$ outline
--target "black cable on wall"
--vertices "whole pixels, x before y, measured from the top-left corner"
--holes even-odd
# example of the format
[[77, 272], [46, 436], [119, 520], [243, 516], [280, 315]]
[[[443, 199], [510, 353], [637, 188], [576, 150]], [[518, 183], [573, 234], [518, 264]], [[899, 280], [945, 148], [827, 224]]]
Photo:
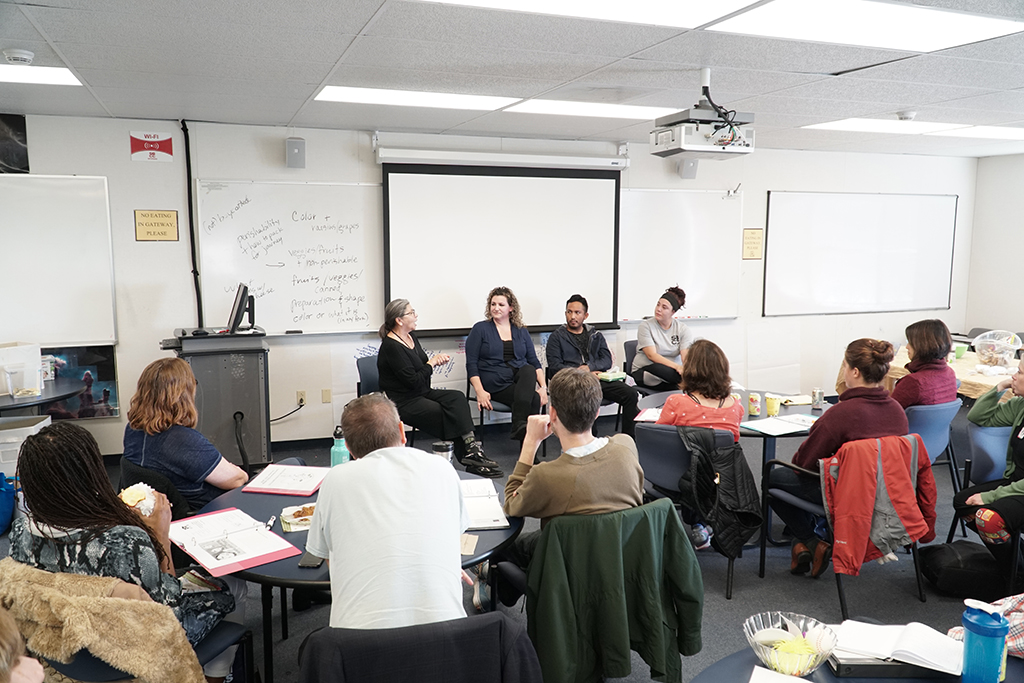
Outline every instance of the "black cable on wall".
[[184, 137], [184, 148], [185, 154], [188, 216], [189, 234], [194, 285], [197, 305], [197, 327], [201, 328], [205, 327], [204, 318], [204, 313], [200, 283], [200, 275], [197, 262], [196, 235], [194, 220], [193, 195], [193, 183], [190, 148], [189, 132], [185, 120], [181, 120], [180, 124]]

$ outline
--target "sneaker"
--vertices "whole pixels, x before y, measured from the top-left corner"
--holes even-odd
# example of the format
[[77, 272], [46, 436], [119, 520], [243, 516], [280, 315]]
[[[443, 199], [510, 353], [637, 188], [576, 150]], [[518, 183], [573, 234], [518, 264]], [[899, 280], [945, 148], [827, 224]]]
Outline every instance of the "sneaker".
[[476, 573], [480, 580], [480, 581], [487, 582], [489, 575], [489, 571], [490, 567], [489, 562], [485, 561], [473, 567], [474, 572]]
[[486, 611], [490, 609], [491, 602], [490, 593], [490, 588], [483, 578], [479, 578], [474, 584], [473, 595], [473, 606], [479, 611]]
[[704, 524], [697, 523], [691, 526], [691, 531], [689, 536], [695, 550], [704, 550], [711, 547], [711, 539], [713, 535], [712, 529]]

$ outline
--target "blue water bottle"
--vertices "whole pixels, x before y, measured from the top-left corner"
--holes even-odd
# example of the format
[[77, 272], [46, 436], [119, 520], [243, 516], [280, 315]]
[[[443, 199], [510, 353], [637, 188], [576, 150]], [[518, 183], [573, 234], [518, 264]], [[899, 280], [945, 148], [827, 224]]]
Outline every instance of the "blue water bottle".
[[962, 622], [964, 629], [964, 653], [962, 675], [962, 683], [997, 683], [1005, 679], [1006, 655], [1006, 639], [1009, 629], [1009, 621], [1000, 613], [993, 614], [976, 608], [969, 608], [963, 613]]
[[340, 425], [336, 427], [334, 434], [334, 444], [331, 449], [331, 466], [347, 463], [351, 459], [349, 451], [345, 442], [342, 428]]

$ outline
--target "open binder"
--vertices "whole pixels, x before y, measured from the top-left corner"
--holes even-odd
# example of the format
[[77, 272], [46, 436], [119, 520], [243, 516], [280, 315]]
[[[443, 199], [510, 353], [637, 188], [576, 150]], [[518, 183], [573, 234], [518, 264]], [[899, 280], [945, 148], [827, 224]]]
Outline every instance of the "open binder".
[[217, 577], [300, 554], [300, 550], [270, 530], [265, 523], [256, 520], [236, 507], [186, 518], [171, 523], [169, 536], [171, 541], [207, 569], [213, 577]]

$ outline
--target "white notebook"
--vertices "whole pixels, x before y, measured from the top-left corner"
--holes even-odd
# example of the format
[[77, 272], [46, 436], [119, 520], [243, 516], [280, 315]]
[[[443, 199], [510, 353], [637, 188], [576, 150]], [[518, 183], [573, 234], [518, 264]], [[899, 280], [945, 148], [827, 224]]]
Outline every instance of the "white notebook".
[[501, 503], [492, 481], [488, 479], [469, 479], [460, 481], [464, 504], [470, 517], [469, 531], [476, 530], [497, 529], [509, 527], [509, 523], [503, 511]]
[[963, 643], [921, 623], [913, 622], [906, 625], [878, 625], [848, 620], [834, 628], [838, 639], [836, 651], [872, 657], [879, 659], [892, 659], [955, 675], [961, 675], [963, 655]]

